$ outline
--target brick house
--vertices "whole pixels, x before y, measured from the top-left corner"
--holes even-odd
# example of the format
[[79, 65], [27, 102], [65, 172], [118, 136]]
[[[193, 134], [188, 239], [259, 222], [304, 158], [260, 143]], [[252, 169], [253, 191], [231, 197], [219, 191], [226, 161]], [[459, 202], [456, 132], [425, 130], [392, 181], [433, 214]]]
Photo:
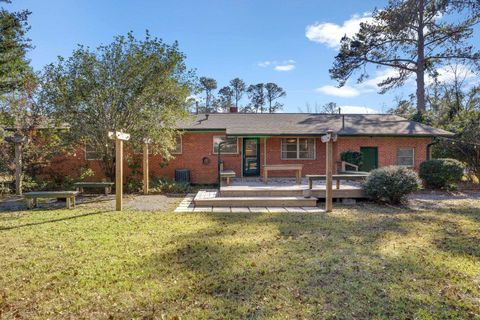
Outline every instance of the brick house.
[[[237, 177], [258, 176], [263, 172], [262, 166], [266, 164], [283, 164], [298, 163], [303, 164], [302, 174], [325, 174], [325, 145], [319, 138], [330, 129], [338, 134], [338, 139], [334, 146], [334, 161], [340, 161], [340, 153], [347, 150], [360, 151], [364, 157], [364, 165], [360, 170], [368, 171], [378, 167], [393, 165], [402, 165], [417, 169], [420, 163], [427, 159], [430, 147], [435, 136], [452, 136], [449, 132], [405, 119], [394, 115], [366, 114], [316, 114], [300, 113], [248, 114], [231, 112], [193, 115], [187, 120], [179, 123], [178, 128], [183, 133], [178, 138], [174, 158], [166, 166], [162, 164], [162, 158], [158, 155], [151, 155], [149, 160], [151, 176], [162, 176], [173, 179], [175, 175], [175, 169], [184, 168], [190, 170], [191, 183], [206, 184], [216, 183], [218, 178], [217, 160], [218, 144], [224, 142], [220, 157], [224, 168], [234, 170]], [[62, 162], [60, 170], [68, 172], [82, 163], [86, 164], [96, 172], [96, 180], [102, 175], [94, 151], [87, 146], [68, 161]], [[291, 176], [291, 172], [272, 172], [272, 176]], [[127, 176], [129, 172], [128, 166], [124, 166]]]

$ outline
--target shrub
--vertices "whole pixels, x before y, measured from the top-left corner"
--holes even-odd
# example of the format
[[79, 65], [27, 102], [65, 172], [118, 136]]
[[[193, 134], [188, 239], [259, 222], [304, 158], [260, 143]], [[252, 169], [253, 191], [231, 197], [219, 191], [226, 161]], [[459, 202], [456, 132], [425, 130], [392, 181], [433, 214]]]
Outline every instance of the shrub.
[[425, 161], [420, 164], [419, 171], [420, 178], [422, 179], [427, 187], [437, 189], [451, 189], [456, 187], [456, 183], [460, 181], [463, 178], [465, 166], [458, 160], [445, 158], [446, 159], [436, 159]]
[[403, 167], [395, 166], [389, 166], [373, 170], [368, 177], [364, 185], [364, 189], [367, 195], [376, 201], [397, 204], [402, 202], [405, 198], [405, 196], [420, 189], [421, 185], [421, 181], [415, 171]]
[[361, 152], [360, 152], [348, 150], [347, 151], [343, 151], [341, 154], [341, 160], [355, 165], [359, 166], [362, 164], [363, 160], [363, 156]]
[[9, 184], [11, 183], [0, 181], [0, 197], [4, 195], [12, 193], [13, 190], [12, 189]]
[[151, 184], [150, 188], [154, 192], [158, 192], [174, 194], [180, 194], [187, 193], [192, 190], [191, 186], [187, 183], [185, 183], [173, 181], [168, 180], [164, 178], [152, 178], [151, 180]]

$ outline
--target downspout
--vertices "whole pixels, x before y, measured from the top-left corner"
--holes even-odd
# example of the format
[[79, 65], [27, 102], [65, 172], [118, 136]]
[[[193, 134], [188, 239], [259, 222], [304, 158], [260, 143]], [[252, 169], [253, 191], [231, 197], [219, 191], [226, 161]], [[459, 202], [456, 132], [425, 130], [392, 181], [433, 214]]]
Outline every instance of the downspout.
[[426, 150], [426, 160], [432, 160], [430, 159], [431, 157], [431, 147], [434, 145], [439, 143], [439, 141], [435, 138], [434, 137], [434, 141], [428, 144], [427, 143]]

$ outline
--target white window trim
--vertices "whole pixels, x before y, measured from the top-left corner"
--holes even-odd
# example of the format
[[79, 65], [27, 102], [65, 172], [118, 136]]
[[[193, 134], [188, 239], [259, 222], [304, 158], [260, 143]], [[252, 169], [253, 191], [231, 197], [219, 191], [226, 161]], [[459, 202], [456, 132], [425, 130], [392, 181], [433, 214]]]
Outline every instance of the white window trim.
[[180, 152], [175, 152], [175, 150], [171, 153], [174, 154], [183, 154], [183, 139], [182, 135], [178, 136], [180, 137]]
[[[227, 136], [213, 136], [212, 141], [212, 152], [213, 154], [217, 154], [217, 151], [213, 148], [215, 148], [215, 138], [227, 138]], [[236, 152], [225, 152], [221, 151], [221, 154], [239, 154], [239, 139], [237, 136], [236, 141], [236, 146], [237, 148]]]
[[[413, 147], [397, 147], [396, 161], [396, 165], [402, 167], [411, 168], [415, 167], [415, 148]], [[410, 165], [404, 165], [398, 164], [398, 157], [399, 159], [398, 153], [399, 149], [412, 149], [412, 164]]]
[[[316, 142], [317, 144], [316, 138], [308, 137], [289, 137], [287, 138], [281, 138], [280, 156], [281, 160], [286, 160], [291, 161], [289, 160], [295, 161], [299, 161], [316, 160]], [[299, 144], [299, 140], [300, 138], [305, 139], [313, 139], [313, 143], [314, 147], [313, 154], [314, 154], [313, 158], [299, 158], [300, 152]], [[283, 155], [283, 144], [284, 139], [292, 139], [290, 138], [295, 138], [297, 141], [297, 148], [296, 153], [297, 151], [297, 158], [284, 158]]]
[[101, 156], [100, 158], [87, 158], [87, 142], [85, 142], [84, 145], [84, 157], [86, 161], [96, 161], [101, 160]]

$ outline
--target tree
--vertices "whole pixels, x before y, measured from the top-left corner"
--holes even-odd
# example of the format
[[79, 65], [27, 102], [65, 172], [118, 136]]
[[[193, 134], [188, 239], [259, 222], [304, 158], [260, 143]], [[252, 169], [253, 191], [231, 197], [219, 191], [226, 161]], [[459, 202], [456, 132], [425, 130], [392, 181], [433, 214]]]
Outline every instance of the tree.
[[340, 112], [340, 107], [334, 102], [330, 102], [325, 104], [322, 106], [322, 113], [335, 114], [339, 114]]
[[434, 125], [457, 134], [454, 139], [439, 139], [433, 150], [434, 156], [438, 158], [452, 158], [465, 162], [470, 172], [480, 178], [480, 86], [474, 86], [469, 89], [460, 89], [455, 82], [449, 85], [443, 84], [436, 91], [436, 108], [432, 110], [429, 116]]
[[[29, 29], [27, 20], [31, 12], [27, 10], [16, 12], [8, 12], [3, 6], [0, 10], [0, 96], [1, 95], [23, 89], [24, 80], [26, 76], [30, 76], [32, 72], [29, 62], [26, 58], [26, 53], [32, 47], [29, 39], [25, 37]], [[10, 3], [10, 0], [0, 0], [0, 2]]]
[[180, 51], [176, 42], [171, 45], [166, 44], [160, 39], [153, 37], [147, 32], [144, 39], [138, 40], [130, 33], [126, 36], [117, 36], [112, 43], [98, 47], [95, 51], [80, 45], [69, 58], [59, 58], [58, 62], [47, 66], [45, 71], [46, 77], [43, 87], [43, 93], [47, 99], [51, 117], [70, 124], [70, 136], [72, 143], [88, 143], [98, 151], [101, 159], [100, 164], [105, 175], [114, 178], [114, 142], [108, 138], [108, 131], [122, 130], [130, 134], [133, 146], [140, 144], [145, 137], [152, 139], [152, 151], [168, 161], [175, 144], [177, 132], [174, 127], [177, 121], [188, 114], [187, 109], [189, 104], [188, 99], [194, 87], [194, 74], [185, 67], [185, 55]]
[[228, 112], [230, 107], [232, 106], [233, 96], [234, 96], [234, 92], [232, 88], [228, 86], [224, 86], [226, 87], [221, 88], [218, 93], [219, 96], [218, 103], [219, 104], [218, 109]]
[[265, 110], [265, 92], [264, 87], [266, 86], [262, 83], [259, 83], [254, 85], [250, 85], [247, 89], [247, 94], [250, 100], [250, 103], [248, 107], [248, 111], [258, 113], [263, 113]]
[[286, 96], [286, 93], [283, 88], [274, 83], [266, 83], [265, 86], [266, 93], [265, 93], [267, 104], [268, 102], [268, 109], [269, 113], [273, 113], [283, 108], [283, 104], [282, 104], [275, 100]]
[[363, 82], [368, 76], [366, 66], [371, 64], [380, 68], [385, 67], [394, 69], [394, 73], [390, 74], [378, 84], [382, 93], [392, 88], [401, 86], [413, 73], [416, 77], [417, 90], [416, 88], [417, 109], [419, 113], [424, 113], [426, 109], [425, 88], [425, 74], [435, 74], [437, 68], [452, 61], [459, 62], [474, 62], [478, 65], [480, 57], [480, 52], [471, 45], [468, 40], [473, 36], [473, 28], [480, 20], [480, 3], [475, 0], [390, 0], [388, 6], [384, 9], [374, 11], [371, 22], [361, 23], [359, 32], [351, 38], [345, 37], [341, 40], [341, 48], [330, 71], [331, 77], [339, 82], [340, 86], [344, 86], [346, 82], [357, 70], [361, 70], [357, 82]]
[[205, 112], [210, 112], [215, 111], [212, 107], [214, 100], [213, 93], [211, 92], [217, 88], [217, 82], [215, 79], [206, 77], [201, 77], [200, 80], [201, 91], [205, 91]]
[[413, 119], [416, 113], [416, 110], [413, 104], [410, 100], [397, 97], [396, 100], [396, 104], [397, 104], [394, 108], [388, 109], [386, 113], [395, 115], [408, 119]]
[[239, 111], [239, 102], [241, 99], [246, 89], [246, 85], [244, 81], [238, 78], [234, 78], [234, 79], [230, 81], [230, 86], [233, 91], [233, 97], [235, 102], [235, 106]]

